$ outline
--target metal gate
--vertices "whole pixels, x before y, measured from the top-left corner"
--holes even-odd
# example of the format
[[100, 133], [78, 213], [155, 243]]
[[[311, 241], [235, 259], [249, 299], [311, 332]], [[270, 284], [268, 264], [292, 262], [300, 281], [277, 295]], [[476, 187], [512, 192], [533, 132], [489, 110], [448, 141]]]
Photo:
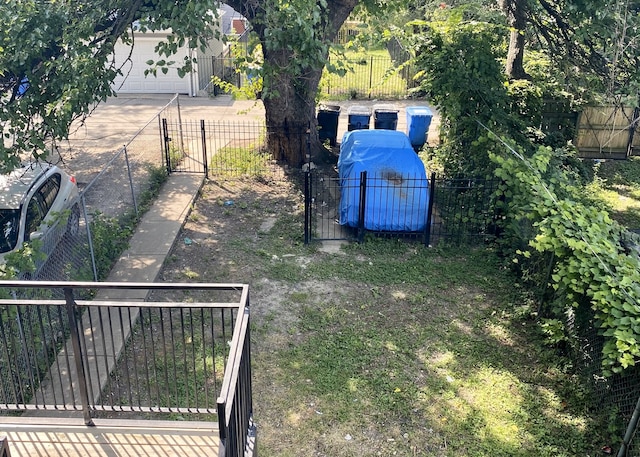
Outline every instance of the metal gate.
[[166, 118], [161, 118], [161, 127], [162, 133], [161, 137], [163, 153], [163, 164], [166, 168], [168, 174], [175, 173], [187, 173], [208, 174], [207, 147], [205, 128], [205, 121], [201, 120], [199, 126], [199, 132], [195, 131], [194, 124], [190, 123], [184, 126], [180, 118], [177, 122], [168, 122]]

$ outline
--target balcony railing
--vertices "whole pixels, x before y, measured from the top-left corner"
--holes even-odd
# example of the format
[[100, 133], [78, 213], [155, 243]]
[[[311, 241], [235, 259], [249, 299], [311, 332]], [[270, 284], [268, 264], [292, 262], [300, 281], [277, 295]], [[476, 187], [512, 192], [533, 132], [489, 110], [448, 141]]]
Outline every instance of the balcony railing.
[[85, 424], [91, 425], [94, 419], [132, 413], [153, 419], [181, 419], [218, 422], [222, 456], [251, 455], [255, 449], [255, 430], [252, 413], [248, 286], [240, 284], [81, 283], [34, 281], [0, 281], [0, 371], [4, 374], [0, 384], [0, 411], [21, 411], [28, 415], [31, 411], [82, 412]]

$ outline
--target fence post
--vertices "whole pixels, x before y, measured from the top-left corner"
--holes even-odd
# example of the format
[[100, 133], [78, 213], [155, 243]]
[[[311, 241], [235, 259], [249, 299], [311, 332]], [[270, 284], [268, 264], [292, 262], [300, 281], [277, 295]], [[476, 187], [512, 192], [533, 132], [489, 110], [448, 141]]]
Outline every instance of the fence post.
[[[217, 409], [219, 432], [218, 431], [219, 436], [221, 448], [221, 450], [226, 450], [226, 447], [228, 435], [228, 429], [226, 419], [226, 403], [219, 400], [217, 404]], [[226, 453], [221, 453], [218, 455], [226, 455]]]
[[310, 219], [311, 215], [311, 201], [312, 203], [311, 193], [311, 123], [309, 122], [306, 132], [306, 146], [307, 148], [305, 158], [306, 169], [304, 175], [305, 175], [304, 190], [305, 194], [304, 239], [305, 246], [309, 244], [311, 236], [310, 232], [311, 228], [311, 223]]
[[373, 56], [370, 56], [370, 65], [369, 84], [369, 91], [368, 89], [369, 98], [371, 98], [373, 85], [372, 83], [373, 75], [373, 64], [374, 64], [373, 60]]
[[205, 121], [201, 119], [200, 123], [201, 131], [201, 137], [203, 154], [203, 158], [204, 170], [205, 178], [208, 177], [208, 164], [207, 151], [206, 140]]
[[76, 316], [76, 306], [73, 295], [73, 290], [69, 287], [64, 288], [65, 305], [69, 322], [70, 334], [73, 349], [73, 353], [80, 394], [85, 425], [94, 426], [89, 408], [89, 403], [87, 381], [82, 356], [80, 340], [80, 335], [78, 329], [78, 324]]
[[638, 426], [638, 422], [640, 418], [640, 397], [639, 397], [634, 410], [623, 439], [623, 443], [622, 443], [618, 453], [616, 457], [626, 457], [628, 447], [635, 433]]
[[167, 171], [167, 175], [170, 175], [172, 170], [171, 169], [170, 146], [169, 145], [171, 139], [169, 136], [168, 130], [167, 119], [163, 117], [162, 122], [162, 135], [164, 142], [164, 148], [166, 167]]
[[94, 281], [99, 281], [97, 270], [95, 251], [92, 238], [92, 234], [89, 221], [84, 193], [81, 193], [81, 202], [87, 233], [87, 237], [88, 241], [93, 273], [94, 277]]
[[367, 185], [367, 171], [362, 171], [360, 175], [360, 186], [359, 203], [358, 226], [358, 242], [364, 242], [365, 220], [366, 191]]
[[[327, 79], [327, 95], [331, 95], [331, 79], [329, 76]], [[327, 63], [330, 64], [331, 62], [331, 60], [330, 55], [327, 59]]]
[[310, 233], [311, 195], [310, 169], [307, 169], [304, 174], [305, 178], [304, 187], [305, 198], [304, 215], [304, 241], [305, 245], [308, 245], [310, 241]]
[[123, 146], [125, 161], [126, 165], [128, 174], [129, 182], [132, 195], [132, 199], [136, 216], [140, 215], [139, 214], [137, 202], [135, 192], [132, 175], [131, 168], [128, 156], [128, 153], [126, 145]]
[[162, 122], [161, 113], [157, 113], [158, 127], [159, 137], [160, 143], [160, 147], [159, 149], [161, 157], [160, 157], [162, 162], [162, 157], [164, 154], [164, 140]]
[[633, 111], [632, 117], [632, 121], [629, 126], [629, 135], [627, 147], [626, 158], [628, 158], [632, 155], [633, 151], [633, 147], [636, 125], [639, 119], [640, 115], [640, 107], [635, 107]]
[[436, 174], [432, 172], [429, 185], [428, 201], [427, 218], [424, 239], [424, 244], [429, 247], [431, 240], [432, 225], [431, 222], [435, 197], [435, 190]]
[[175, 96], [177, 107], [178, 127], [179, 131], [180, 147], [180, 153], [182, 156], [185, 152], [184, 143], [184, 139], [182, 123], [181, 112], [181, 107], [179, 99], [179, 94], [176, 94]]

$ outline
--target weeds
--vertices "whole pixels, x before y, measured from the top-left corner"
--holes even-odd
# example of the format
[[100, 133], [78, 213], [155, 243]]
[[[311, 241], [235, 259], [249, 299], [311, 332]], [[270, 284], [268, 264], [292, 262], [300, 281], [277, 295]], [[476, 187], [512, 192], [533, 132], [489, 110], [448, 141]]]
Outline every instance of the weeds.
[[257, 142], [247, 147], [228, 147], [220, 149], [212, 158], [210, 164], [210, 169], [215, 170], [215, 173], [221, 177], [234, 177], [247, 176], [256, 177], [267, 176], [270, 169], [271, 159], [271, 155], [267, 152], [263, 152], [260, 147], [262, 140], [256, 140]]

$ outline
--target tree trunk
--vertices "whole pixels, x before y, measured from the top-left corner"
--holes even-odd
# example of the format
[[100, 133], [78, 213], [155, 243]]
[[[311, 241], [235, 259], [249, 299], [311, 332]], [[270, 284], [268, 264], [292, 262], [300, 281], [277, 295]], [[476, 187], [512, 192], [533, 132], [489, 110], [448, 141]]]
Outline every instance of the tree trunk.
[[[267, 132], [267, 145], [274, 158], [296, 167], [302, 164], [310, 153], [312, 158], [315, 154], [324, 149], [318, 137], [315, 100], [324, 65], [323, 63], [305, 67], [297, 74], [264, 71], [263, 76], [265, 113]], [[242, 13], [252, 25], [262, 44], [265, 69], [286, 69], [290, 62], [305, 58], [288, 47], [276, 49], [269, 45], [269, 31], [266, 25], [272, 22], [268, 20], [273, 4], [256, 0], [227, 0], [226, 3]], [[359, 0], [327, 0], [323, 12], [324, 21], [315, 27], [313, 38], [329, 46]], [[314, 1], [309, 0], [310, 7], [318, 4]], [[323, 57], [327, 59], [328, 47]]]
[[525, 79], [529, 77], [524, 69], [523, 62], [525, 43], [525, 30], [527, 23], [527, 0], [500, 0], [500, 5], [507, 15], [509, 26], [511, 30], [505, 71], [509, 79]]
[[[267, 132], [267, 147], [275, 159], [286, 163], [294, 167], [299, 167], [304, 161], [312, 159], [306, 155], [314, 155], [322, 146], [318, 139], [315, 99], [320, 79], [322, 74], [322, 70], [312, 69], [302, 76], [296, 77], [286, 74], [281, 74], [265, 80], [265, 86], [269, 85], [270, 91], [279, 95], [264, 98], [265, 116]], [[272, 56], [270, 52], [265, 52], [265, 60], [269, 59], [273, 62], [283, 59], [287, 60], [293, 58], [288, 52], [279, 50], [277, 56]]]

